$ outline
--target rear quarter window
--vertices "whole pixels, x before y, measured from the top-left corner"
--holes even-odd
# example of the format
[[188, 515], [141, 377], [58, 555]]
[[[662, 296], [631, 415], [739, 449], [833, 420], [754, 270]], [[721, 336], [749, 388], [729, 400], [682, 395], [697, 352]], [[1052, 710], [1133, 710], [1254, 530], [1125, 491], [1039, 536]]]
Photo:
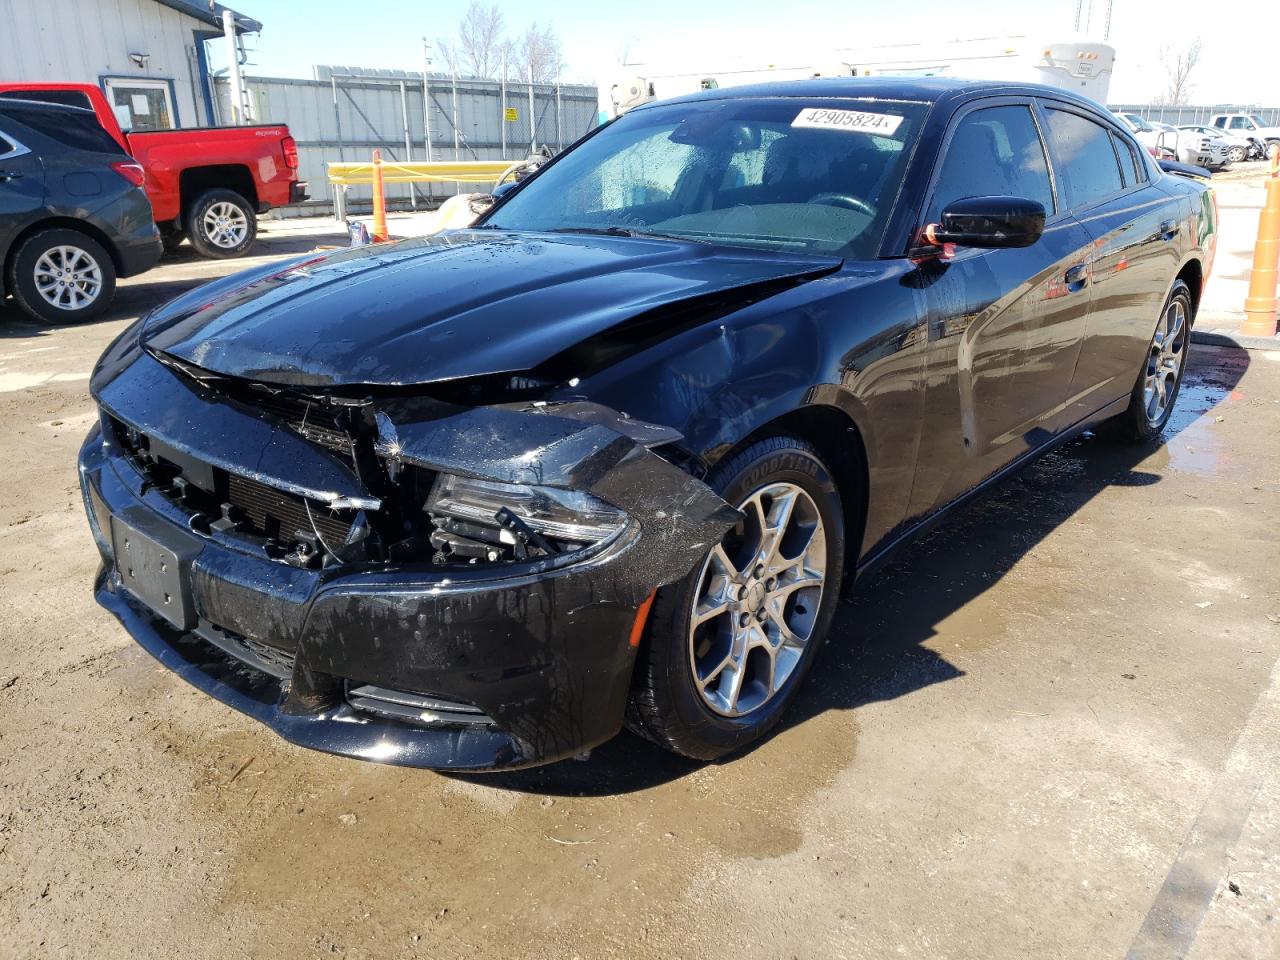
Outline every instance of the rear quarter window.
[[93, 109], [88, 96], [84, 92], [77, 90], [45, 89], [47, 90], [17, 90], [0, 92], [0, 98], [51, 103], [88, 109]]
[[87, 111], [42, 109], [11, 103], [0, 103], [0, 116], [8, 117], [58, 144], [72, 149], [98, 153], [124, 154], [119, 145], [99, 124], [95, 115]]

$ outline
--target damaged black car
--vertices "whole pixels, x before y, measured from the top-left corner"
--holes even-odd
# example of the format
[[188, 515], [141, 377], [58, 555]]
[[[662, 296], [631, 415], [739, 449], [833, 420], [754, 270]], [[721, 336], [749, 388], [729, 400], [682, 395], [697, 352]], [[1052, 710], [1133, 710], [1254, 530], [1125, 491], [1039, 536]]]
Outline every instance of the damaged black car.
[[1106, 111], [1063, 90], [1006, 84], [857, 78], [720, 90], [639, 108], [597, 130], [496, 200], [474, 226], [442, 235], [297, 258], [219, 280], [170, 301], [125, 331], [98, 362], [90, 385], [101, 416], [81, 450], [80, 472], [89, 523], [103, 559], [96, 597], [153, 656], [196, 686], [303, 746], [376, 761], [456, 770], [522, 767], [578, 754], [628, 727], [685, 756], [714, 759], [759, 738], [777, 724], [814, 664], [842, 590], [909, 536], [1034, 456], [1100, 422], [1139, 441], [1159, 435], [1178, 393], [1199, 292], [1213, 256], [1213, 197], [1201, 182], [1165, 174]]

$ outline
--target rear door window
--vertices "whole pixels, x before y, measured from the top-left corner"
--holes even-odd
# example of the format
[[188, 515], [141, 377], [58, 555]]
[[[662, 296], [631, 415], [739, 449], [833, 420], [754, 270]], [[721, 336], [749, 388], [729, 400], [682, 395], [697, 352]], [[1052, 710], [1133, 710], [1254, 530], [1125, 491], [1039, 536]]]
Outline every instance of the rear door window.
[[1123, 178], [1109, 131], [1103, 126], [1076, 113], [1050, 108], [1046, 111], [1049, 138], [1054, 156], [1059, 188], [1067, 208], [1079, 208], [1123, 190]]
[[101, 126], [93, 112], [76, 110], [47, 109], [10, 102], [0, 104], [0, 116], [7, 116], [55, 142], [69, 148], [90, 152], [122, 154], [120, 146]]
[[930, 219], [936, 220], [944, 208], [953, 201], [970, 197], [995, 196], [1021, 197], [1040, 202], [1051, 215], [1055, 208], [1045, 151], [1029, 105], [1005, 105], [974, 110], [963, 117], [954, 129], [935, 187]]

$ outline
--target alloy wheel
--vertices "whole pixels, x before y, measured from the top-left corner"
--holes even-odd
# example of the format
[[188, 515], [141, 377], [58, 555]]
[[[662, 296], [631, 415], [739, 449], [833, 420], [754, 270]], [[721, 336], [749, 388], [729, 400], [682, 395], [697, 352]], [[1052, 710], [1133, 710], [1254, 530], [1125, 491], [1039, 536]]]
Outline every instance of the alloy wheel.
[[248, 221], [245, 212], [234, 204], [224, 201], [218, 201], [209, 206], [202, 219], [202, 225], [206, 236], [211, 243], [222, 249], [233, 249], [243, 242], [248, 233]]
[[782, 482], [768, 485], [754, 492], [739, 507], [745, 519], [714, 548], [702, 567], [690, 617], [689, 653], [695, 685], [704, 704], [717, 714], [729, 717], [746, 716], [772, 700], [795, 670], [813, 633], [826, 580], [826, 538], [821, 516], [812, 497], [798, 485]]
[[1162, 315], [1150, 347], [1144, 385], [1144, 402], [1147, 419], [1150, 424], [1157, 425], [1161, 423], [1174, 399], [1186, 350], [1186, 339], [1188, 332], [1186, 320], [1187, 313], [1183, 299], [1175, 298], [1167, 306]]
[[76, 311], [85, 309], [97, 300], [103, 285], [102, 270], [96, 259], [84, 249], [70, 245], [59, 245], [46, 250], [37, 260], [34, 267], [34, 279], [37, 292], [48, 303], [58, 309], [66, 311]]
[[1235, 146], [1230, 148], [1228, 155], [1229, 161], [1236, 163], [1243, 162], [1246, 158], [1246, 150], [1240, 146]]

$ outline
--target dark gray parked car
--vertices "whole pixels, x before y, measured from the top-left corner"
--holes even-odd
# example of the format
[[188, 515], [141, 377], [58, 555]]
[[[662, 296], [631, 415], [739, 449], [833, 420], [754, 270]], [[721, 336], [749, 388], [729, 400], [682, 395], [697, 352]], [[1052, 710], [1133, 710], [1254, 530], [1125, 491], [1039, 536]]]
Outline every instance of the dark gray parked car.
[[37, 319], [52, 323], [82, 321], [97, 315], [111, 303], [117, 278], [147, 271], [158, 260], [163, 247], [143, 188], [143, 169], [103, 130], [90, 110], [52, 104], [9, 100], [0, 103], [0, 301], [10, 294], [20, 307]]

